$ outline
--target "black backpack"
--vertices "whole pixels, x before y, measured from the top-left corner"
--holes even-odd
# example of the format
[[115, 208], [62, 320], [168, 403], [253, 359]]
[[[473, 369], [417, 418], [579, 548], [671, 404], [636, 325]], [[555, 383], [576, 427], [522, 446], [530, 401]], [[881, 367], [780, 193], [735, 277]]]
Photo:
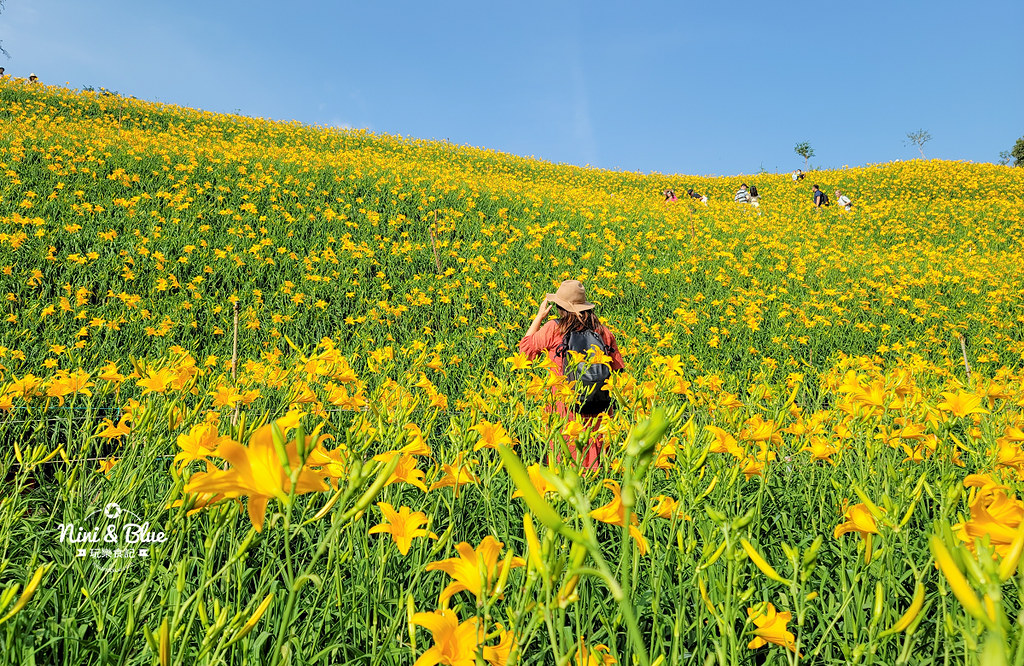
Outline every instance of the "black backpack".
[[830, 201], [826, 193], [822, 192], [821, 200], [821, 204], [822, 206], [826, 206], [830, 205]]
[[569, 332], [564, 338], [556, 353], [563, 358], [564, 372], [566, 379], [576, 382], [577, 400], [569, 407], [575, 412], [584, 416], [593, 416], [607, 411], [611, 404], [611, 396], [604, 386], [606, 380], [610, 378], [611, 372], [607, 365], [581, 361], [574, 366], [569, 365], [571, 362], [569, 353], [574, 351], [585, 356], [593, 346], [608, 356], [608, 347], [596, 332], [588, 330]]

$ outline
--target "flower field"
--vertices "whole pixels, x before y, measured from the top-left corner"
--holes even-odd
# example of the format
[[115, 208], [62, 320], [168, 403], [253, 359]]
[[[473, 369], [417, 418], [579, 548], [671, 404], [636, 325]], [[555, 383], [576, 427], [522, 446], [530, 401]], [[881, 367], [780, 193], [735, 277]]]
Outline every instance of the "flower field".
[[[761, 191], [759, 208], [732, 203], [741, 178], [646, 175], [556, 165], [452, 144], [271, 122], [8, 80], [0, 84], [0, 461], [0, 663], [21, 664], [878, 664], [1024, 664], [1024, 168], [931, 160], [816, 172], [798, 184], [786, 174], [744, 176]], [[547, 456], [552, 440], [585, 442], [593, 434], [545, 409], [574, 389], [516, 348], [545, 293], [578, 278], [618, 339], [627, 368], [609, 381], [618, 410], [600, 426], [606, 446], [600, 471], [579, 469], [568, 455]], [[811, 208], [810, 181], [853, 198], [853, 210]], [[146, 527], [115, 526], [116, 541], [89, 542], [123, 511]], [[706, 193], [710, 202], [661, 200], [665, 187]]]

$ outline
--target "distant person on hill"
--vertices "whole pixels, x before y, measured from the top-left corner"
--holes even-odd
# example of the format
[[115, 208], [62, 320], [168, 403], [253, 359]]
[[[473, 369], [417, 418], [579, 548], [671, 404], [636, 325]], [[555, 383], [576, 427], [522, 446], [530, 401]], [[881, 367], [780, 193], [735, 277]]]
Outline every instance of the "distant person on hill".
[[846, 211], [850, 211], [852, 208], [852, 202], [849, 197], [841, 193], [842, 192], [838, 189], [835, 190], [836, 201], [837, 205], [842, 206]]
[[754, 207], [759, 207], [759, 197], [756, 185], [751, 185], [749, 191], [750, 196], [749, 201]]
[[677, 197], [675, 194], [673, 189], [667, 189], [662, 192], [665, 198], [665, 202], [673, 202], [677, 201]]
[[5, 75], [5, 69], [4, 67], [0, 67], [0, 78], [3, 78]]
[[817, 184], [812, 185], [812, 200], [815, 207], [820, 208], [824, 206], [828, 206], [830, 202], [826, 194], [821, 190]]
[[805, 174], [799, 169], [798, 169], [792, 173], [792, 181], [796, 182], [805, 178]]
[[751, 202], [751, 196], [748, 190], [748, 187], [746, 183], [742, 183], [735, 195], [733, 200], [737, 203], [741, 203], [745, 204]]
[[28, 79], [29, 83], [34, 83], [38, 82], [38, 77], [33, 73], [31, 73]]
[[702, 195], [696, 192], [690, 187], [687, 191], [687, 195], [691, 198], [696, 199], [700, 201], [706, 205], [708, 201], [707, 196]]
[[[603, 386], [610, 373], [625, 368], [614, 334], [596, 317], [595, 304], [588, 302], [583, 284], [577, 280], [567, 280], [562, 282], [554, 294], [546, 294], [528, 330], [519, 343], [519, 351], [532, 361], [544, 352], [553, 364], [552, 373], [574, 380], [579, 397], [575, 404], [567, 405], [559, 399], [552, 410], [569, 421], [579, 421], [592, 432], [598, 428], [604, 413], [611, 413], [613, 407], [610, 396]], [[590, 439], [581, 460], [577, 452], [574, 438], [565, 437], [565, 443], [570, 453], [585, 469], [599, 468], [603, 437], [594, 434]], [[604, 364], [574, 363], [572, 351], [582, 354], [594, 347], [607, 359]], [[546, 320], [553, 307], [557, 309], [558, 318], [550, 321]]]

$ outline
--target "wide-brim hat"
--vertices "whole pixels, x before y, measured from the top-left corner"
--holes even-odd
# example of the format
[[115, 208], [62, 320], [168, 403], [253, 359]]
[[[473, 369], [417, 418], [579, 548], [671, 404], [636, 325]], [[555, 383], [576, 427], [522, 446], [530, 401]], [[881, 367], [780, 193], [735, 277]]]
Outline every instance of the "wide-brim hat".
[[593, 309], [595, 305], [587, 301], [585, 289], [582, 283], [577, 280], [564, 280], [555, 293], [549, 293], [545, 296], [547, 301], [554, 303], [563, 309], [570, 312], [579, 313]]

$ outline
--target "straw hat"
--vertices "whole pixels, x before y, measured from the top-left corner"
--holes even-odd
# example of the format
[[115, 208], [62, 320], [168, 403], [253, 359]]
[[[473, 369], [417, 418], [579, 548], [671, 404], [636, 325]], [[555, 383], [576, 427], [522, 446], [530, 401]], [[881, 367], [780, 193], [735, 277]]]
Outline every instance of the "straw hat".
[[582, 283], [577, 280], [564, 280], [554, 294], [548, 293], [546, 296], [546, 300], [555, 304], [567, 311], [576, 313], [580, 313], [593, 309], [595, 305], [587, 301], [585, 289]]

